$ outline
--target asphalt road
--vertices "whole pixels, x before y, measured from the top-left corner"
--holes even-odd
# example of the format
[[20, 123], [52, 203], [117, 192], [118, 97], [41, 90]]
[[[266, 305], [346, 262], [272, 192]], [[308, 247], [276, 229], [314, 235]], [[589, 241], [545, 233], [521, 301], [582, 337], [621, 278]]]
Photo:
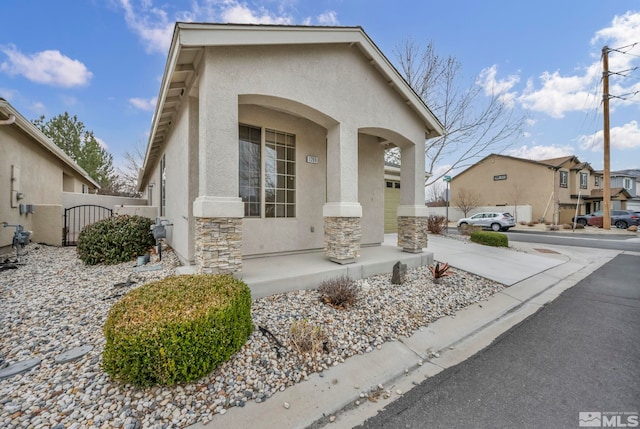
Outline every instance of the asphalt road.
[[580, 412], [597, 412], [622, 428], [623, 423], [633, 427], [634, 414], [605, 414], [610, 413], [636, 413], [640, 411], [640, 256], [621, 254], [580, 282], [532, 316], [497, 339], [488, 347], [464, 362], [424, 381], [359, 427], [370, 429], [383, 428], [578, 428]]
[[[592, 234], [583, 233], [577, 234], [564, 233], [558, 234], [539, 232], [524, 232], [508, 231], [506, 233], [510, 241], [514, 241], [546, 244], [593, 248], [600, 249], [631, 251], [640, 252], [640, 242], [631, 236], [623, 235], [614, 235]], [[457, 234], [456, 228], [449, 228], [449, 234]]]

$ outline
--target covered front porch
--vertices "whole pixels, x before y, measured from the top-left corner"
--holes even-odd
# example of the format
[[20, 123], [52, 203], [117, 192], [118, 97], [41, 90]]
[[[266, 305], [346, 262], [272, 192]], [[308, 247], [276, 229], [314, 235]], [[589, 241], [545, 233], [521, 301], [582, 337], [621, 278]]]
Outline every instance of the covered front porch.
[[[256, 257], [244, 259], [242, 272], [233, 274], [247, 283], [251, 290], [253, 299], [291, 291], [316, 289], [322, 281], [341, 276], [347, 276], [353, 279], [359, 279], [379, 274], [391, 273], [394, 264], [399, 261], [409, 268], [432, 264], [434, 257], [433, 252], [413, 253], [407, 253], [397, 246], [397, 234], [385, 234], [385, 242], [379, 246], [362, 247], [360, 251], [361, 257], [354, 263], [346, 265], [335, 264], [326, 258], [323, 251], [318, 251], [284, 255]], [[178, 273], [183, 274], [195, 273], [196, 267], [192, 265], [177, 268]]]

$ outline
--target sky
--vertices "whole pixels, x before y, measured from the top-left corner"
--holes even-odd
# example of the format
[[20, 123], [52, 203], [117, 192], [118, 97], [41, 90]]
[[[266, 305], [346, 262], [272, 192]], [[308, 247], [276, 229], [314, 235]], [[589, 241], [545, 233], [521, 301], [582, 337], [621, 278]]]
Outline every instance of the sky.
[[[464, 85], [500, 88], [515, 111], [528, 117], [526, 128], [503, 154], [539, 160], [574, 154], [597, 170], [603, 170], [602, 47], [615, 49], [609, 52], [611, 161], [612, 171], [640, 167], [640, 0], [547, 0], [527, 1], [501, 0], [439, 0], [268, 0], [256, 1], [218, 0], [3, 0], [0, 6], [0, 94], [28, 119], [49, 118], [65, 112], [76, 115], [113, 156], [116, 167], [125, 166], [124, 155], [146, 145], [175, 21], [304, 25], [361, 26], [394, 65], [398, 64], [396, 53], [403, 42], [410, 38], [422, 46], [432, 42], [438, 55], [454, 57], [461, 63]], [[454, 159], [441, 159], [433, 173], [447, 169]]]

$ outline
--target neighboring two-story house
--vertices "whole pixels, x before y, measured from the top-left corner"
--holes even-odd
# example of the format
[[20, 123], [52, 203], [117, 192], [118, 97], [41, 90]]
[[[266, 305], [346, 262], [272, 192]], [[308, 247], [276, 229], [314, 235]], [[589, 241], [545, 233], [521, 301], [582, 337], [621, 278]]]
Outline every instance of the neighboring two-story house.
[[[620, 192], [623, 190], [630, 195], [626, 201], [626, 205], [623, 208], [622, 201], [616, 200], [612, 200], [612, 209], [623, 209], [640, 211], [640, 195], [638, 195], [640, 176], [640, 169], [628, 169], [610, 172], [610, 187], [615, 191]], [[603, 172], [601, 171], [596, 172], [602, 176]], [[599, 187], [602, 188], [602, 180]]]
[[[479, 206], [499, 206], [532, 205], [532, 219], [548, 221], [558, 224], [569, 223], [577, 210], [578, 214], [586, 214], [601, 208], [602, 200], [602, 175], [597, 173], [588, 163], [582, 162], [575, 156], [570, 156], [538, 161], [497, 154], [491, 154], [453, 178], [450, 184], [453, 205], [458, 193], [463, 189], [475, 193], [480, 197]], [[610, 198], [624, 209], [630, 194], [623, 189], [612, 189]]]

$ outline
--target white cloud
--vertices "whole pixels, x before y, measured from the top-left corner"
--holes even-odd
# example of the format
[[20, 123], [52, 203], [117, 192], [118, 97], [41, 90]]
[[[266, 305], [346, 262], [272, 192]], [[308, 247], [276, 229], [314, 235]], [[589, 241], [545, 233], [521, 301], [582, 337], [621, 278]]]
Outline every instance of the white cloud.
[[12, 99], [19, 93], [15, 90], [6, 88], [1, 88], [0, 86], [0, 98], [3, 98], [8, 101], [12, 101]]
[[221, 16], [224, 22], [244, 24], [291, 24], [293, 20], [289, 15], [278, 16], [265, 9], [252, 10], [244, 4], [231, 1], [222, 9]]
[[339, 22], [337, 18], [337, 13], [334, 11], [326, 11], [326, 12], [318, 16], [317, 20], [320, 25], [322, 25], [333, 26], [338, 25]]
[[[496, 66], [483, 70], [480, 76], [483, 79], [479, 82], [486, 90], [492, 88], [505, 90], [505, 102], [518, 101], [525, 109], [544, 113], [554, 118], [563, 118], [566, 113], [574, 111], [589, 111], [597, 108], [602, 100], [601, 89], [602, 67], [599, 51], [592, 63], [571, 73], [564, 74], [559, 71], [545, 71], [536, 79], [528, 79], [524, 90], [517, 97], [511, 89], [515, 83], [518, 83], [517, 76], [511, 76], [502, 80], [497, 79], [497, 70]], [[636, 44], [640, 30], [640, 12], [628, 12], [623, 15], [614, 17], [609, 27], [597, 31], [591, 41], [592, 45], [599, 43], [607, 44], [611, 48], [622, 48], [618, 51], [611, 51], [609, 57], [609, 70], [614, 71], [622, 71], [632, 69], [637, 62], [640, 55], [640, 44]], [[615, 95], [632, 94], [640, 89], [640, 82], [613, 74], [610, 78], [610, 94]], [[611, 104], [612, 109], [619, 106], [633, 102], [613, 98]]]
[[9, 58], [0, 64], [0, 70], [10, 75], [21, 75], [33, 82], [55, 86], [67, 87], [84, 86], [91, 80], [92, 74], [82, 62], [70, 58], [64, 55], [59, 50], [47, 50], [28, 55], [23, 54], [13, 45], [0, 46], [0, 50]]
[[[640, 128], [637, 121], [634, 120], [620, 127], [614, 127], [610, 129], [610, 144], [612, 148], [623, 149], [633, 149], [640, 148]], [[589, 150], [595, 152], [603, 150], [604, 142], [604, 132], [602, 130], [590, 135], [582, 135], [578, 137], [582, 150]]]
[[128, 26], [142, 41], [148, 53], [159, 53], [164, 54], [167, 52], [171, 42], [174, 25], [174, 21], [168, 19], [167, 13], [162, 9], [153, 7], [151, 1], [144, 0], [141, 5], [141, 13], [136, 12], [130, 0], [120, 0], [120, 3], [125, 12], [125, 20]]
[[555, 146], [557, 145], [546, 146], [538, 145], [530, 147], [525, 145], [518, 148], [512, 149], [507, 152], [508, 155], [520, 158], [535, 160], [541, 160], [573, 155], [575, 151], [573, 147], [569, 146]]
[[[124, 11], [126, 24], [141, 40], [147, 52], [165, 54], [168, 50], [173, 35], [174, 23], [178, 21], [185, 22], [200, 21], [221, 22], [245, 24], [279, 24], [283, 25], [292, 24], [294, 20], [291, 15], [286, 12], [282, 4], [276, 13], [262, 7], [251, 8], [247, 3], [235, 0], [210, 0], [192, 1], [190, 10], [179, 10], [169, 14], [170, 3], [155, 7], [152, 0], [117, 0]], [[319, 17], [327, 22], [336, 22], [337, 20], [334, 12], [328, 12]]]
[[545, 113], [554, 118], [563, 118], [568, 111], [584, 111], [591, 110], [597, 107], [600, 101], [598, 94], [594, 90], [594, 85], [598, 82], [596, 78], [596, 67], [591, 65], [582, 76], [561, 76], [559, 72], [544, 72], [539, 78], [542, 83], [542, 88], [535, 88], [533, 80], [528, 80], [526, 87], [518, 99], [524, 108], [531, 110]]
[[480, 73], [476, 81], [476, 84], [480, 85], [484, 90], [485, 95], [490, 96], [497, 95], [500, 101], [509, 106], [513, 106], [516, 98], [517, 98], [517, 92], [511, 91], [516, 84], [520, 81], [520, 77], [517, 75], [511, 75], [504, 79], [497, 79], [497, 65], [493, 65], [493, 66], [483, 69]]
[[45, 115], [46, 117], [47, 111], [46, 106], [41, 102], [32, 102], [28, 109], [38, 115]]
[[129, 99], [129, 103], [138, 109], [148, 111], [152, 111], [155, 109], [157, 101], [157, 97], [154, 97], [150, 99], [137, 98], [133, 98]]
[[107, 145], [105, 141], [99, 138], [94, 136], [97, 142], [103, 149], [108, 151], [109, 150], [109, 146]]

